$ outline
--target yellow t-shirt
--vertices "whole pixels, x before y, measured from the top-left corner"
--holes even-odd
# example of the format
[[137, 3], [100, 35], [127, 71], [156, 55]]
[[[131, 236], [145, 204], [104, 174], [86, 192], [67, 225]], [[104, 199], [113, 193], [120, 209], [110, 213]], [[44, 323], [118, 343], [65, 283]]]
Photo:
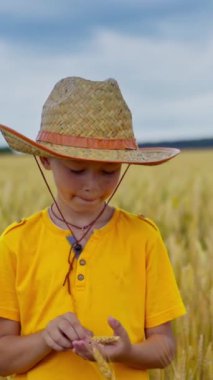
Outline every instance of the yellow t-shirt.
[[[22, 335], [32, 334], [46, 327], [49, 321], [66, 312], [75, 312], [82, 324], [96, 335], [112, 335], [112, 331], [107, 323], [107, 317], [112, 316], [118, 319], [126, 329], [133, 344], [144, 340], [144, 329], [154, 327], [173, 319], [185, 313], [184, 307], [179, 294], [167, 253], [158, 229], [152, 222], [116, 208], [110, 221], [101, 229], [95, 230], [85, 247], [78, 260], [74, 260], [74, 265], [71, 275], [71, 287], [72, 295], [68, 294], [67, 286], [62, 286], [68, 267], [68, 255], [70, 247], [66, 237], [70, 235], [70, 231], [62, 230], [53, 224], [49, 218], [47, 210], [41, 211], [26, 219], [7, 228], [0, 239], [0, 317], [20, 321]], [[16, 376], [16, 380], [86, 380], [97, 380], [101, 378], [95, 364], [84, 359], [70, 352], [53, 352], [26, 374]], [[113, 364], [117, 380], [142, 380], [148, 379], [147, 371], [137, 370], [120, 363]]]

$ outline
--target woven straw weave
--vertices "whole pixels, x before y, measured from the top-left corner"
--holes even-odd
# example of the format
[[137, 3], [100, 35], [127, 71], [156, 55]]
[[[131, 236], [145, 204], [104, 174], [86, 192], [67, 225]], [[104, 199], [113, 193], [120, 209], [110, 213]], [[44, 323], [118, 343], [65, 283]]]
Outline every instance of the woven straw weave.
[[54, 88], [44, 105], [42, 115], [41, 129], [62, 134], [76, 136], [87, 137], [106, 138], [106, 130], [108, 139], [133, 138], [131, 113], [126, 103], [123, 98], [116, 81], [111, 79], [107, 80], [103, 82], [86, 80], [78, 77], [74, 78], [70, 77], [60, 81]]

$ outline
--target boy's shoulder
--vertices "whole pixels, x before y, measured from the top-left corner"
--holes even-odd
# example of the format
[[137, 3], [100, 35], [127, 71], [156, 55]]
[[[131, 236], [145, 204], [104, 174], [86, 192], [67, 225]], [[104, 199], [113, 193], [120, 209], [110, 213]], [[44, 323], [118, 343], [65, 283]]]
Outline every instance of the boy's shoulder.
[[138, 214], [132, 213], [125, 210], [120, 210], [124, 218], [128, 220], [132, 225], [134, 229], [137, 225], [140, 229], [142, 227], [149, 230], [157, 232], [159, 232], [159, 228], [158, 227], [153, 220], [141, 214], [140, 215]]
[[6, 235], [15, 229], [23, 225], [26, 221], [26, 219], [24, 218], [22, 219], [21, 219], [17, 221], [16, 221], [11, 224], [4, 230], [2, 234], [3, 236]]
[[159, 231], [159, 228], [158, 227], [153, 220], [141, 214], [142, 215], [137, 215], [139, 219], [143, 221], [149, 225], [157, 231]]
[[3, 231], [2, 236], [10, 235], [11, 233], [16, 232], [18, 233], [24, 230], [34, 223], [39, 221], [41, 217], [44, 210], [40, 211], [39, 211], [27, 217], [25, 217], [16, 221], [11, 224]]

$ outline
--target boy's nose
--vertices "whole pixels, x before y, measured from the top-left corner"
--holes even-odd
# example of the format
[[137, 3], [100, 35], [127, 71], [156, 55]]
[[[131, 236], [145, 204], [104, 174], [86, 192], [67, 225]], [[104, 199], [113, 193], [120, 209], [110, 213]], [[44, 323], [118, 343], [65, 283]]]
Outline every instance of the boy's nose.
[[94, 190], [97, 190], [98, 188], [97, 173], [93, 172], [89, 172], [87, 176], [86, 177], [84, 186], [84, 190], [87, 192], [90, 192]]

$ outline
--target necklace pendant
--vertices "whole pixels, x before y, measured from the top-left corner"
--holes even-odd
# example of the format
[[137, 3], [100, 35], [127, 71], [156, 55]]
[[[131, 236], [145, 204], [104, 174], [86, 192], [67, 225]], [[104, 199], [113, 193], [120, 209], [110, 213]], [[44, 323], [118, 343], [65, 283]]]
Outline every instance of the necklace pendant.
[[73, 249], [75, 253], [76, 256], [79, 257], [83, 249], [82, 248], [81, 244], [77, 243], [73, 245]]

